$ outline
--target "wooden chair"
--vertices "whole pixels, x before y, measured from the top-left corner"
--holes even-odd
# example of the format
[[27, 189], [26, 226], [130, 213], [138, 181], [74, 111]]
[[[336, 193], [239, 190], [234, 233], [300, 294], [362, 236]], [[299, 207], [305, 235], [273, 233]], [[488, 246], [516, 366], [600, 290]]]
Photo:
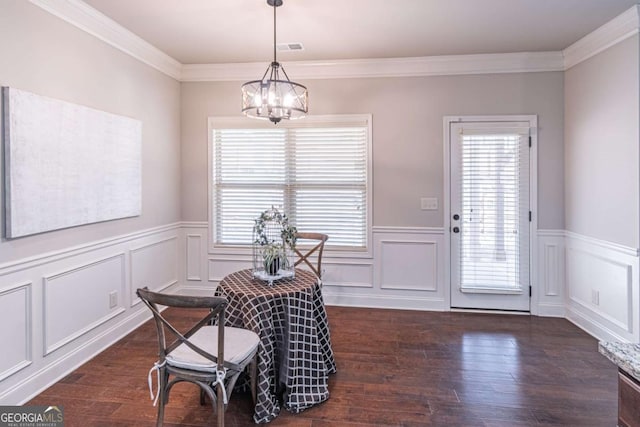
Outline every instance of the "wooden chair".
[[[322, 258], [324, 246], [329, 237], [328, 235], [320, 233], [302, 232], [298, 232], [296, 235], [297, 244], [294, 250], [299, 258], [295, 261], [294, 266], [297, 266], [303, 262], [314, 272], [318, 279], [322, 279]], [[306, 241], [310, 241], [312, 245], [316, 241], [315, 245], [303, 253], [299, 248], [298, 244], [302, 243], [304, 245]], [[315, 253], [316, 263], [314, 264], [311, 259]]]
[[[146, 288], [137, 290], [137, 294], [152, 312], [156, 323], [159, 348], [158, 360], [149, 373], [149, 385], [151, 390], [153, 369], [157, 371], [158, 391], [154, 405], [159, 401], [157, 420], [157, 427], [163, 426], [164, 412], [172, 386], [179, 382], [192, 382], [201, 388], [201, 403], [204, 403], [204, 393], [211, 399], [213, 409], [217, 412], [218, 426], [224, 426], [224, 411], [239, 375], [250, 363], [251, 389], [255, 402], [256, 390], [256, 356], [259, 338], [254, 332], [244, 329], [224, 326], [224, 312], [228, 301], [223, 297], [201, 297], [155, 293]], [[158, 311], [158, 305], [191, 309], [208, 309], [207, 314], [186, 332], [182, 333]], [[212, 326], [215, 319], [218, 324]], [[171, 344], [166, 344], [174, 338]]]

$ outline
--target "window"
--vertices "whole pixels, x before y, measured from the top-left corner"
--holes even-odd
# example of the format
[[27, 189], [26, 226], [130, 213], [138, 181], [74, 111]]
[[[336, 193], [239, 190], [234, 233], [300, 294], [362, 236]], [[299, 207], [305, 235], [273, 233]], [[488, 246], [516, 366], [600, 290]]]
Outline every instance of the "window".
[[327, 246], [355, 250], [367, 250], [370, 209], [369, 184], [370, 116], [332, 116], [328, 117], [309, 117], [301, 121], [282, 122], [277, 125], [266, 122], [237, 118], [210, 119], [211, 142], [211, 221], [214, 246], [251, 244], [254, 219], [264, 210], [274, 206], [286, 213], [299, 230], [325, 233], [330, 236]]

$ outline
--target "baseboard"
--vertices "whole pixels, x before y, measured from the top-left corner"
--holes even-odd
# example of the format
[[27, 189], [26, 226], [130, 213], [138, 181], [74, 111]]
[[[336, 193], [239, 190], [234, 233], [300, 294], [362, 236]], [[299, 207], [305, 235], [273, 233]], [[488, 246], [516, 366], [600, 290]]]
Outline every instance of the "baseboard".
[[537, 316], [544, 317], [551, 317], [566, 318], [566, 308], [564, 304], [550, 304], [538, 304], [538, 309]]
[[134, 330], [151, 318], [151, 313], [145, 308], [134, 313], [109, 327], [109, 329], [98, 335], [83, 345], [78, 347], [63, 357], [57, 359], [52, 363], [35, 372], [25, 379], [3, 391], [0, 395], [0, 405], [23, 405], [37, 395], [75, 370], [84, 363], [97, 355]]
[[598, 322], [592, 317], [587, 317], [581, 313], [567, 306], [565, 318], [575, 325], [600, 341], [605, 341], [628, 342], [628, 340], [615, 333]]
[[332, 292], [328, 287], [323, 287], [323, 297], [326, 305], [333, 306], [368, 308], [394, 309], [409, 310], [432, 311], [449, 311], [449, 307], [445, 306], [445, 299], [409, 296], [405, 297], [398, 296], [372, 295], [353, 294]]

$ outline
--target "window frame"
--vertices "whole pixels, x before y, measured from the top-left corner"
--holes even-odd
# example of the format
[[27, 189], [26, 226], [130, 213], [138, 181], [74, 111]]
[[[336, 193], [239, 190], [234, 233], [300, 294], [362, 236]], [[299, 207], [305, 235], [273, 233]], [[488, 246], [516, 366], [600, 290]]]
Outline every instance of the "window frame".
[[320, 115], [306, 116], [303, 120], [283, 121], [275, 125], [269, 121], [252, 119], [241, 116], [208, 116], [207, 183], [207, 194], [208, 204], [207, 221], [208, 253], [212, 255], [235, 255], [250, 258], [253, 249], [250, 244], [243, 245], [235, 244], [223, 244], [215, 243], [216, 223], [214, 219], [215, 209], [214, 184], [214, 144], [213, 131], [217, 128], [240, 128], [251, 129], [272, 128], [276, 126], [284, 128], [309, 128], [320, 127], [324, 124], [352, 124], [356, 122], [364, 122], [367, 130], [366, 147], [366, 198], [365, 233], [366, 247], [361, 249], [325, 246], [324, 257], [347, 258], [373, 258], [372, 224], [373, 194], [372, 187], [373, 183], [372, 170], [372, 114], [346, 114], [344, 115]]

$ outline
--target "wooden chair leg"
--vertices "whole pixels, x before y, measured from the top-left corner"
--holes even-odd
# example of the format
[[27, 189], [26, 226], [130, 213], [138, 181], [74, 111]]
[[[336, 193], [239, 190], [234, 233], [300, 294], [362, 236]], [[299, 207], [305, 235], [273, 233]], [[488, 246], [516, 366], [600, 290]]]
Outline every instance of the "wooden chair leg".
[[250, 373], [250, 383], [251, 393], [254, 405], [257, 404], [257, 360], [258, 356], [257, 351], [249, 365]]
[[224, 427], [224, 420], [225, 410], [223, 390], [224, 390], [224, 385], [218, 383], [216, 384], [217, 392], [217, 409], [218, 427]]
[[164, 419], [164, 412], [166, 404], [168, 400], [167, 392], [168, 374], [164, 368], [161, 368], [161, 373], [159, 377], [160, 380], [158, 386], [158, 408], [157, 423], [157, 427], [162, 427]]

